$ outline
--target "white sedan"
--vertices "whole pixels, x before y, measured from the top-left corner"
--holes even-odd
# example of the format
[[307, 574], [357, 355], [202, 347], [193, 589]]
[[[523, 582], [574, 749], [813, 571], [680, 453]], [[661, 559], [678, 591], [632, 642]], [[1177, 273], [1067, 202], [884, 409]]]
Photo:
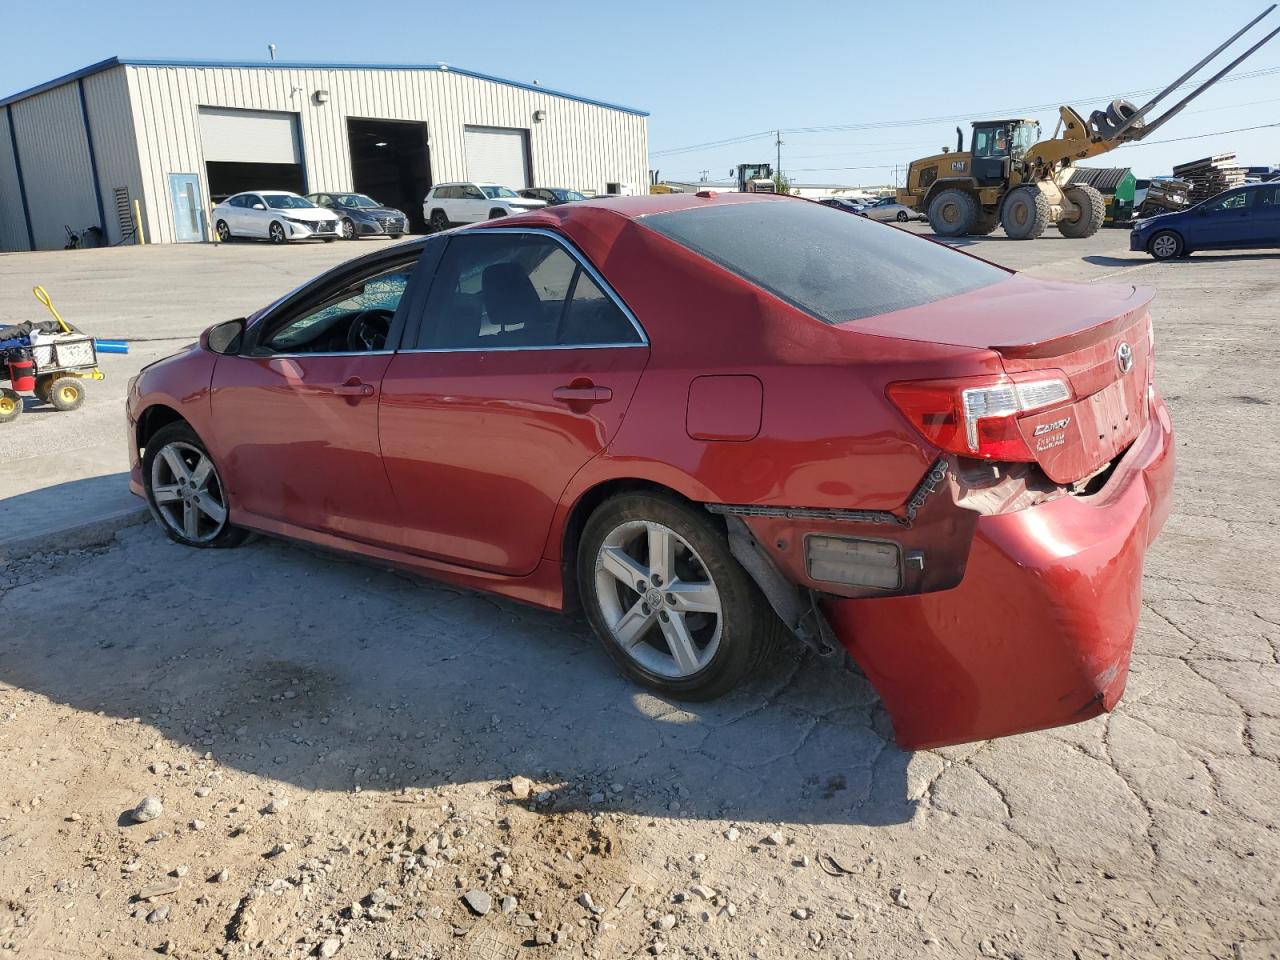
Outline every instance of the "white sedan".
[[895, 197], [886, 197], [864, 207], [859, 211], [865, 216], [875, 220], [905, 222], [912, 220], [927, 221], [927, 214], [915, 210], [897, 202]]
[[317, 237], [329, 243], [339, 236], [340, 217], [330, 210], [320, 207], [301, 196], [287, 191], [262, 190], [240, 193], [232, 196], [213, 207], [213, 217], [218, 240], [224, 242], [237, 238], [268, 239], [275, 243]]

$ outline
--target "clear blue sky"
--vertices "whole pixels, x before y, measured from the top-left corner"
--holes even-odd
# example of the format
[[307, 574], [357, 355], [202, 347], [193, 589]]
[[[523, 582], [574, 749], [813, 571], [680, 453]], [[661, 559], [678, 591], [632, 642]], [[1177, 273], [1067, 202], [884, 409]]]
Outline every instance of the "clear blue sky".
[[[910, 3], [864, 4], [826, 0], [794, 2], [653, 2], [623, 5], [552, 0], [474, 4], [395, 0], [361, 3], [224, 0], [199, 6], [139, 0], [124, 4], [89, 0], [9, 0], [2, 17], [7, 42], [0, 63], [0, 97], [113, 55], [210, 59], [266, 59], [266, 44], [276, 42], [280, 60], [443, 62], [649, 110], [651, 163], [666, 178], [723, 177], [732, 164], [774, 159], [773, 129], [783, 128], [782, 167], [797, 181], [864, 184], [891, 182], [894, 166], [954, 142], [956, 121], [1015, 113], [1038, 118], [1051, 131], [1060, 101], [1086, 112], [1121, 94], [1132, 98], [1172, 80], [1265, 6], [1263, 0], [1168, 0], [1161, 2], [1078, 0], [1069, 4], [959, 4], [922, 0]], [[1163, 140], [1280, 122], [1280, 40], [1279, 36], [1238, 70], [1262, 75], [1219, 84], [1150, 139]], [[1167, 172], [1172, 163], [1235, 150], [1244, 164], [1280, 163], [1280, 127], [1181, 141], [1127, 147], [1096, 163], [1132, 165], [1140, 176]], [[800, 128], [899, 123], [882, 129], [799, 132]], [[753, 135], [740, 142], [673, 153], [662, 151]], [[1280, 25], [1280, 9], [1267, 19]]]

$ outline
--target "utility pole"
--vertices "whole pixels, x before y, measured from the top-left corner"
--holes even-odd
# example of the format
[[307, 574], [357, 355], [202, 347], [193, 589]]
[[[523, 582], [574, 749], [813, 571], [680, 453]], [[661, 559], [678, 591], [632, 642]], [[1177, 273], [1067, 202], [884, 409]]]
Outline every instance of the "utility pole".
[[704, 183], [708, 181], [709, 175], [709, 169], [704, 169], [700, 171], [700, 181]]
[[781, 163], [781, 147], [783, 143], [780, 130], [777, 130], [775, 143], [776, 149], [776, 160], [775, 173], [780, 177], [782, 172]]

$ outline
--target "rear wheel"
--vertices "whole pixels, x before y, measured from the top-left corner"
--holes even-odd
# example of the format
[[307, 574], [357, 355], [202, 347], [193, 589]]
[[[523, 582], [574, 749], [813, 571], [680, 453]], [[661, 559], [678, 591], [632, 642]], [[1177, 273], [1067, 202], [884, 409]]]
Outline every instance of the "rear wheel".
[[951, 188], [940, 191], [930, 202], [928, 209], [928, 220], [935, 233], [940, 236], [955, 237], [967, 235], [971, 232], [978, 215], [978, 205], [974, 196], [963, 189]]
[[270, 224], [269, 231], [269, 237], [272, 243], [281, 244], [286, 243], [286, 235], [283, 226], [278, 221], [274, 221]]
[[59, 411], [69, 411], [74, 410], [82, 406], [85, 398], [85, 391], [82, 383], [78, 377], [63, 377], [53, 380], [50, 386], [49, 402]]
[[1063, 218], [1058, 221], [1057, 226], [1062, 235], [1069, 238], [1084, 238], [1094, 235], [1102, 226], [1105, 218], [1106, 202], [1102, 194], [1095, 188], [1086, 184], [1068, 186], [1063, 194], [1079, 209], [1078, 217], [1074, 221]]
[[1050, 210], [1048, 200], [1040, 190], [1033, 186], [1021, 186], [1014, 189], [1007, 194], [1002, 207], [1002, 224], [1009, 239], [1022, 240], [1035, 239], [1041, 236], [1049, 224]]
[[202, 548], [229, 547], [241, 544], [247, 535], [245, 531], [230, 524], [225, 491], [212, 460], [196, 433], [185, 422], [176, 422], [161, 428], [147, 441], [143, 462], [143, 478], [146, 498], [153, 517], [169, 537], [180, 544]]
[[222, 220], [217, 220], [215, 227], [217, 237], [220, 242], [228, 242], [232, 239], [232, 235], [226, 222]]
[[436, 209], [431, 212], [429, 222], [432, 232], [439, 232], [449, 229], [449, 222], [443, 210]]
[[1180, 235], [1171, 230], [1161, 230], [1154, 235], [1148, 245], [1148, 251], [1152, 257], [1158, 260], [1167, 260], [1179, 257], [1184, 254], [1184, 243]]
[[707, 515], [674, 498], [638, 492], [604, 502], [589, 519], [578, 548], [578, 585], [588, 617], [608, 656], [635, 681], [665, 694], [690, 699], [710, 699], [727, 692], [747, 677], [776, 642], [782, 625], [755, 585], [730, 552], [726, 538]]
[[0, 388], [0, 423], [7, 423], [13, 421], [23, 413], [23, 402], [21, 396], [11, 388]]
[[901, 223], [907, 222], [909, 218], [908, 213], [904, 210], [899, 210], [896, 216], [896, 220]]
[[37, 376], [34, 393], [37, 398], [43, 402], [47, 403], [51, 402], [51, 390], [53, 382], [56, 379], [54, 375], [47, 374]]

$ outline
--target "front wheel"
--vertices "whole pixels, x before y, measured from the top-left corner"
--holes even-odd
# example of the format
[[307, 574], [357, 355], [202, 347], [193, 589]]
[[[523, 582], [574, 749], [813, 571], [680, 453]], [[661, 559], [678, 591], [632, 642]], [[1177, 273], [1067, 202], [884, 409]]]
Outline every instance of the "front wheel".
[[23, 402], [21, 397], [14, 389], [7, 388], [0, 388], [0, 423], [8, 423], [18, 418], [23, 412]]
[[345, 240], [352, 240], [356, 239], [356, 233], [354, 223], [350, 218], [343, 218], [340, 225], [341, 236]]
[[229, 547], [237, 545], [245, 539], [247, 532], [230, 524], [227, 497], [215, 465], [199, 437], [186, 423], [176, 422], [161, 428], [147, 441], [143, 461], [143, 478], [146, 497], [152, 516], [170, 538], [183, 545], [204, 548]]
[[1106, 208], [1106, 201], [1102, 194], [1093, 186], [1085, 184], [1076, 184], [1067, 187], [1064, 192], [1066, 197], [1077, 209], [1077, 216], [1076, 220], [1060, 219], [1057, 224], [1059, 231], [1064, 237], [1076, 239], [1091, 237], [1100, 230], [1105, 220]]
[[643, 685], [667, 695], [696, 700], [712, 699], [735, 687], [752, 672], [776, 642], [782, 626], [756, 586], [731, 553], [724, 534], [706, 514], [672, 497], [636, 492], [608, 500], [591, 516], [583, 533], [578, 552], [578, 584], [589, 621], [608, 655], [627, 675]]
[[429, 220], [429, 224], [432, 232], [440, 232], [449, 229], [449, 221], [443, 210], [439, 209], [435, 209], [431, 213]]
[[1182, 238], [1176, 233], [1170, 230], [1163, 230], [1156, 233], [1149, 242], [1148, 251], [1155, 260], [1168, 260], [1181, 256], [1184, 251], [1184, 244]]
[[49, 387], [49, 401], [57, 411], [69, 411], [77, 409], [84, 404], [85, 394], [83, 385], [80, 379], [76, 377], [62, 377], [53, 380]]
[[232, 238], [231, 232], [226, 222], [222, 220], [218, 220], [216, 224], [215, 229], [219, 242], [229, 242]]
[[287, 238], [283, 226], [278, 221], [274, 221], [270, 224], [269, 231], [269, 237], [272, 243], [281, 244], [285, 243]]
[[906, 211], [899, 211], [896, 217], [897, 221], [901, 223], [905, 223], [908, 221], [909, 217]]

